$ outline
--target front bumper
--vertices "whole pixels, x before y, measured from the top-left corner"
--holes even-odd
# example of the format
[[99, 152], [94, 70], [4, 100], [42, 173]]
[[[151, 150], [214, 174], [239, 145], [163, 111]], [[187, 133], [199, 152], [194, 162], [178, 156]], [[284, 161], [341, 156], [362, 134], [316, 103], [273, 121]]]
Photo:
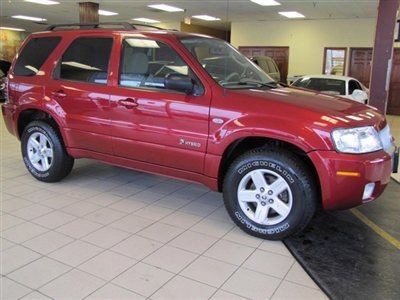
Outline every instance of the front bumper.
[[[321, 188], [322, 203], [325, 210], [345, 209], [360, 205], [373, 200], [380, 196], [389, 182], [393, 167], [392, 155], [391, 155], [382, 150], [377, 152], [357, 155], [338, 153], [335, 151], [316, 151], [309, 153], [309, 157], [313, 162], [318, 174]], [[374, 183], [374, 188], [370, 197], [363, 199], [365, 186], [370, 183]]]

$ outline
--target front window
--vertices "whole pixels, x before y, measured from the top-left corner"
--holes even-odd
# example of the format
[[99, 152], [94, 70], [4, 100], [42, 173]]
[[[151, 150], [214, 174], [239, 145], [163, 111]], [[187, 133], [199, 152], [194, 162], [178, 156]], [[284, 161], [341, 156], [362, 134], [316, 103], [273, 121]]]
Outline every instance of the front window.
[[183, 38], [181, 41], [185, 47], [189, 50], [213, 79], [222, 86], [232, 88], [255, 87], [259, 85], [270, 85], [274, 84], [274, 80], [265, 73], [257, 66], [248, 59], [229, 44], [221, 40], [209, 38], [196, 37], [194, 38]]
[[195, 94], [199, 95], [203, 93], [203, 89], [198, 79], [193, 72], [180, 56], [169, 46], [162, 42], [150, 39], [127, 38], [123, 40], [122, 55], [120, 70], [119, 85], [124, 87], [137, 88], [165, 89], [165, 80], [166, 76], [171, 75], [190, 77], [195, 83]]
[[311, 78], [306, 77], [299, 79], [293, 83], [293, 86], [309, 89], [322, 92], [329, 94], [336, 95], [345, 95], [345, 82], [346, 81], [337, 79], [317, 78]]

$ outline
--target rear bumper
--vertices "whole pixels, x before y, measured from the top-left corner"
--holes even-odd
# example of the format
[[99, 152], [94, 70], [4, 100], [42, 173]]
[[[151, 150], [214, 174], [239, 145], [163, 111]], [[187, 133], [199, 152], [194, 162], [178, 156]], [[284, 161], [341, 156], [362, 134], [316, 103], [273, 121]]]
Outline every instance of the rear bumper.
[[[390, 180], [390, 176], [393, 170], [392, 156], [383, 151], [366, 154], [357, 155], [336, 153], [336, 151], [315, 151], [308, 154], [317, 170], [321, 187], [322, 201], [323, 206], [325, 210], [345, 209], [360, 205], [378, 198], [384, 190]], [[363, 199], [365, 186], [370, 183], [376, 184], [370, 197]]]
[[15, 111], [14, 105], [8, 104], [10, 103], [6, 103], [1, 106], [2, 108], [2, 113], [5, 124], [8, 131], [12, 134], [16, 136], [18, 136], [17, 133], [16, 126], [14, 121]]

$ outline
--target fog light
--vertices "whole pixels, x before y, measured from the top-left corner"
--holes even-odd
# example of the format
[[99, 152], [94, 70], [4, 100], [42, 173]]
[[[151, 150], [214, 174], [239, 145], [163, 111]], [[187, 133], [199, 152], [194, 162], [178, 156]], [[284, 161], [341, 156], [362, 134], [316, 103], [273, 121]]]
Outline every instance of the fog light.
[[369, 183], [365, 185], [363, 196], [362, 200], [368, 200], [372, 195], [375, 187], [375, 183]]

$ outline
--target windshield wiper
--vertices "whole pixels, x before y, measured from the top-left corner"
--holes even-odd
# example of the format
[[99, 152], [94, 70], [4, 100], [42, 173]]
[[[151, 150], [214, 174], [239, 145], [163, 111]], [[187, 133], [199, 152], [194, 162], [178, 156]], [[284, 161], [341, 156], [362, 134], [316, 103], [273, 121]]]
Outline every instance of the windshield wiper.
[[254, 80], [242, 79], [237, 83], [242, 84], [252, 84], [256, 85], [263, 86], [271, 88], [277, 88], [278, 86], [278, 82], [273, 81], [269, 82], [262, 82]]
[[236, 82], [229, 82], [221, 84], [225, 87], [226, 86], [236, 86], [234, 85], [244, 86], [255, 87], [253, 86], [263, 87], [276, 88], [278, 87], [278, 83], [276, 82], [266, 82], [266, 83], [254, 80], [244, 80], [242, 79]]

